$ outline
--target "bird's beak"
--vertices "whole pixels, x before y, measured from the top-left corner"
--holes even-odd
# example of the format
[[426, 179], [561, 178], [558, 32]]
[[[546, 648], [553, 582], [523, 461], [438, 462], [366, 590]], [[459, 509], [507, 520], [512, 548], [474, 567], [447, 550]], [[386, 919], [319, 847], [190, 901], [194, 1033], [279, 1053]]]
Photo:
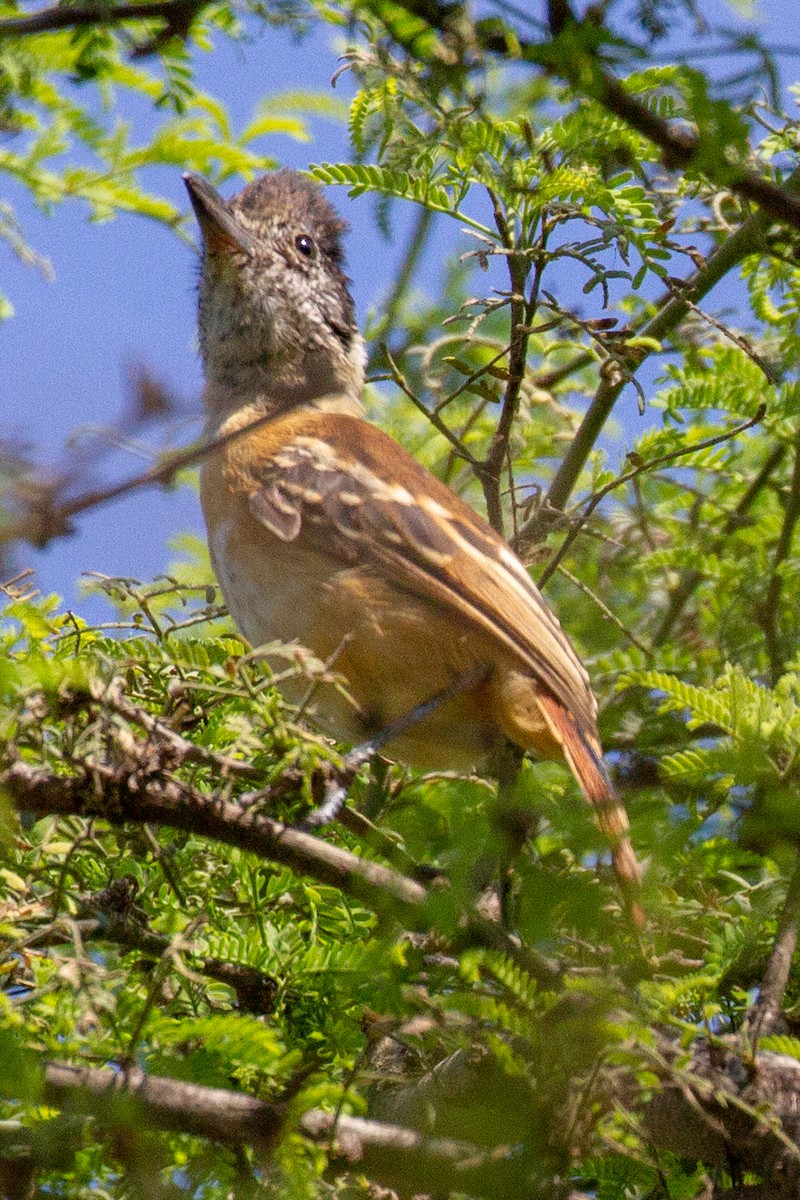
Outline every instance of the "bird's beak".
[[212, 186], [198, 174], [186, 173], [183, 177], [193, 208], [199, 223], [206, 250], [212, 253], [228, 254], [235, 249], [253, 255], [257, 246], [255, 239], [247, 232], [230, 211], [224, 200]]

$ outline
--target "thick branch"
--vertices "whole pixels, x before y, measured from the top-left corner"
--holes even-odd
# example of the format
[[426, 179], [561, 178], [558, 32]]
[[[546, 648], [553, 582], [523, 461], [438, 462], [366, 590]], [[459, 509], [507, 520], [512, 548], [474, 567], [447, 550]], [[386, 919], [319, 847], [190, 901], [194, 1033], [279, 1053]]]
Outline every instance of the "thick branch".
[[[273, 1150], [286, 1122], [284, 1105], [264, 1102], [247, 1094], [149, 1075], [137, 1069], [122, 1071], [49, 1063], [45, 1071], [44, 1103], [92, 1115], [105, 1122], [130, 1128], [132, 1124], [198, 1135], [227, 1144], [253, 1146], [263, 1154]], [[307, 1138], [327, 1148], [330, 1155], [356, 1165], [359, 1172], [408, 1193], [439, 1190], [482, 1191], [489, 1195], [510, 1194], [508, 1184], [517, 1171], [513, 1148], [494, 1147], [490, 1153], [469, 1142], [425, 1136], [414, 1130], [387, 1123], [312, 1110], [300, 1117], [299, 1128]]]
[[134, 1117], [143, 1117], [146, 1123], [158, 1129], [190, 1133], [225, 1143], [253, 1145], [263, 1151], [273, 1148], [282, 1130], [285, 1116], [282, 1106], [263, 1102], [245, 1094], [161, 1077], [150, 1077], [140, 1070], [115, 1071], [104, 1068], [78, 1067], [63, 1063], [49, 1063], [45, 1070], [44, 1103], [100, 1116], [111, 1122], [131, 1123]]
[[[427, 929], [435, 921], [436, 897], [432, 897], [432, 911], [427, 890], [419, 883], [382, 864], [366, 860], [295, 827], [289, 826], [212, 794], [201, 793], [171, 777], [163, 767], [156, 772], [118, 771], [96, 766], [78, 776], [60, 776], [42, 771], [25, 762], [15, 761], [0, 773], [0, 788], [19, 809], [39, 815], [99, 816], [117, 826], [126, 822], [168, 825], [233, 845], [289, 867], [295, 873], [311, 877], [351, 895], [379, 914], [391, 910], [412, 929]], [[461, 944], [500, 949], [535, 978], [552, 986], [560, 977], [559, 965], [521, 944], [505, 930], [473, 913], [466, 913], [463, 929], [456, 935]]]
[[[763, 1176], [766, 1185], [780, 1181], [783, 1195], [794, 1195], [798, 1182], [800, 1118], [800, 1065], [793, 1059], [766, 1051], [747, 1062], [732, 1047], [702, 1042], [694, 1048], [690, 1069], [679, 1071], [645, 1109], [645, 1130], [655, 1146], [727, 1171], [734, 1164]], [[286, 1123], [286, 1110], [280, 1103], [267, 1103], [246, 1094], [148, 1075], [137, 1069], [125, 1071], [51, 1063], [46, 1067], [43, 1102], [73, 1112], [89, 1113], [107, 1124], [142, 1125], [165, 1130], [187, 1132], [227, 1144], [256, 1146], [263, 1154], [273, 1149]], [[407, 1126], [311, 1110], [299, 1118], [299, 1130], [311, 1140], [326, 1147], [331, 1156], [357, 1165], [358, 1172], [404, 1192], [441, 1190], [512, 1196], [523, 1183], [512, 1146], [483, 1147], [447, 1137], [426, 1136]]]
[[214, 796], [202, 794], [160, 772], [151, 776], [115, 774], [96, 768], [82, 776], [62, 777], [40, 771], [21, 760], [10, 765], [0, 776], [0, 786], [19, 808], [40, 815], [47, 814], [101, 816], [116, 826], [125, 822], [165, 824], [234, 845], [285, 865], [297, 873], [336, 887], [382, 911], [391, 903], [412, 911], [423, 904], [428, 895], [421, 885], [380, 864], [364, 860], [317, 837]]
[[[753, 1056], [741, 1053], [737, 1040], [698, 1041], [692, 1048], [689, 1064], [683, 1064], [683, 1052], [677, 1044], [666, 1045], [656, 1068], [663, 1081], [662, 1090], [644, 1104], [634, 1079], [610, 1078], [603, 1086], [617, 1099], [642, 1112], [645, 1132], [655, 1147], [713, 1167], [757, 1172], [767, 1185], [773, 1181], [787, 1186], [783, 1195], [797, 1197], [800, 1180], [800, 1064], [796, 1059], [766, 1050]], [[457, 1121], [460, 1111], [474, 1114], [476, 1106], [493, 1104], [494, 1082], [505, 1088], [508, 1106], [497, 1114], [493, 1136], [514, 1142], [515, 1112], [507, 1078], [503, 1081], [490, 1060], [474, 1060], [462, 1049], [441, 1062], [423, 1078], [385, 1091], [376, 1097], [377, 1115], [389, 1121], [436, 1130], [445, 1129]]]
[[644, 1123], [646, 1132], [658, 1148], [669, 1150], [685, 1158], [728, 1170], [735, 1164], [741, 1170], [757, 1172], [767, 1182], [780, 1181], [786, 1197], [798, 1195], [800, 1183], [800, 1062], [790, 1057], [765, 1051], [749, 1059], [738, 1052], [733, 1041], [728, 1045], [717, 1042], [698, 1042], [693, 1050], [689, 1068], [676, 1073], [672, 1081], [647, 1106]]
[[116, 5], [101, 4], [70, 7], [58, 5], [22, 17], [0, 20], [0, 39], [93, 25], [103, 26], [114, 25], [129, 21], [164, 20], [171, 35], [185, 37], [193, 19], [210, 0], [154, 0], [154, 2], [141, 4], [127, 3]]

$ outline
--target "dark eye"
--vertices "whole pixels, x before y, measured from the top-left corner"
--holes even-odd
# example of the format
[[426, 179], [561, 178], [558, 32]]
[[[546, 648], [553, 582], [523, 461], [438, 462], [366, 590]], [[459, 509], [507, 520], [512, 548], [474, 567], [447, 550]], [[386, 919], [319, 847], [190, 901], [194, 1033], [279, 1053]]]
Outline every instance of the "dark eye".
[[315, 247], [313, 239], [308, 234], [302, 234], [295, 237], [295, 247], [305, 256], [311, 259], [314, 255]]

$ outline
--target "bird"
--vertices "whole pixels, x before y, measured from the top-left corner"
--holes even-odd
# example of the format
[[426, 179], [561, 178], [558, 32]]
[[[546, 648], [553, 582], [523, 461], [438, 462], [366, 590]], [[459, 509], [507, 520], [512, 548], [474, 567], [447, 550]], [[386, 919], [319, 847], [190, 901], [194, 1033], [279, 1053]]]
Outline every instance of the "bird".
[[605, 833], [627, 910], [641, 923], [639, 865], [630, 842], [627, 815], [610, 782], [597, 730], [597, 707], [587, 672], [523, 564], [501, 536], [463, 500], [362, 413], [366, 356], [345, 271], [343, 235], [347, 227], [314, 180], [284, 168], [261, 176], [227, 201], [197, 173], [183, 176], [201, 233], [198, 308], [199, 347], [204, 371], [205, 442], [200, 491], [213, 569], [234, 622], [251, 646], [297, 642], [347, 680], [347, 688], [324, 686], [315, 697], [320, 727], [341, 742], [356, 744], [380, 730], [390, 731], [385, 755], [424, 770], [470, 771], [486, 763], [501, 743], [568, 765]]

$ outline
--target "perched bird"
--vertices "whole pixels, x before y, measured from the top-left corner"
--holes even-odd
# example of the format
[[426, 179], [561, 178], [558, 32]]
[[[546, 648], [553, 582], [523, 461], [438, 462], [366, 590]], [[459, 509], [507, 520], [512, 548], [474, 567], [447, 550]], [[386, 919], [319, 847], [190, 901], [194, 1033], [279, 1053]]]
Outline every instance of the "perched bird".
[[227, 203], [205, 180], [191, 173], [184, 178], [202, 232], [203, 252], [199, 286], [199, 343], [205, 371], [206, 435], [219, 445], [202, 460], [201, 495], [213, 566], [233, 618], [251, 645], [297, 640], [347, 679], [348, 689], [320, 688], [315, 705], [323, 727], [341, 740], [356, 742], [392, 724], [441, 692], [452, 693], [388, 744], [388, 755], [424, 769], [471, 769], [487, 758], [502, 739], [570, 766], [609, 840], [615, 868], [633, 912], [640, 871], [627, 836], [627, 818], [604, 769], [589, 678], [561, 627], [515, 554], [484, 520], [381, 430], [361, 418], [365, 354], [343, 268], [342, 233], [345, 227], [316, 185], [290, 170], [260, 177]]

